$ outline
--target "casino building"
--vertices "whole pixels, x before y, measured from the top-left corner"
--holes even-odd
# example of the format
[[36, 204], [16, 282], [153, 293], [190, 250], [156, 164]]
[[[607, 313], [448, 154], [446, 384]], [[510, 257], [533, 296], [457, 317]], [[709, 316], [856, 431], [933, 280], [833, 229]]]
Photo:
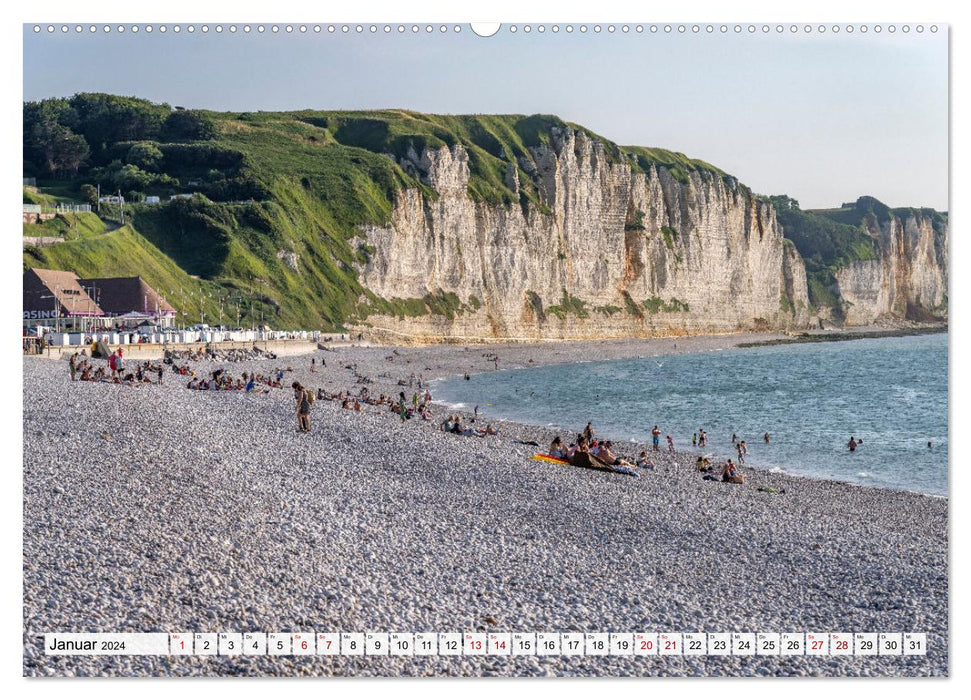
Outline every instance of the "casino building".
[[172, 326], [177, 311], [140, 277], [81, 279], [71, 272], [35, 268], [25, 272], [23, 279], [23, 327], [42, 325], [65, 331], [86, 331], [97, 328], [111, 327], [117, 324], [132, 326], [146, 321], [159, 326]]

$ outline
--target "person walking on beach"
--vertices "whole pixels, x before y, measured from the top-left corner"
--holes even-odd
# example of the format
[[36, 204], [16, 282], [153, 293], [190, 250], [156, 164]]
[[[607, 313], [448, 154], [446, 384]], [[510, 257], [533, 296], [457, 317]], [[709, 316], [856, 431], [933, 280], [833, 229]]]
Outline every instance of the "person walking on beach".
[[659, 451], [659, 447], [660, 433], [659, 426], [655, 425], [652, 430], [652, 435], [653, 449], [655, 452]]
[[746, 442], [743, 440], [737, 443], [737, 448], [739, 464], [744, 464], [745, 460], [744, 458], [747, 453], [747, 449]]
[[675, 448], [673, 436], [667, 435], [666, 438], [669, 452], [673, 453], [676, 451]]
[[162, 367], [163, 366], [159, 366], [158, 370], [157, 371], [158, 383], [160, 386], [163, 382], [164, 371]]
[[298, 432], [309, 433], [311, 429], [309, 416], [311, 403], [312, 400], [309, 392], [298, 382], [294, 382], [292, 386], [296, 403], [298, 423]]
[[316, 359], [312, 357], [311, 362], [311, 373], [316, 373]]
[[407, 403], [406, 396], [402, 390], [399, 394], [399, 413], [402, 423], [407, 419]]
[[855, 452], [858, 444], [852, 435], [847, 445], [850, 452]]
[[70, 358], [69, 362], [69, 366], [71, 381], [76, 381], [77, 363], [78, 354], [74, 353]]

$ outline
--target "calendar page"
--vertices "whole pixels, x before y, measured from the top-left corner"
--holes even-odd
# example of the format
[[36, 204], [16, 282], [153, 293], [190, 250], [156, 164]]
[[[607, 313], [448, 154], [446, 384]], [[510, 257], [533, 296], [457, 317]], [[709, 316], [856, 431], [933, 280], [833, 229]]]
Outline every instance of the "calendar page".
[[949, 673], [948, 534], [949, 25], [917, 7], [880, 21], [792, 21], [722, 8], [707, 21], [652, 19], [647, 4], [580, 23], [551, 10], [543, 21], [475, 23], [400, 9], [377, 21], [328, 21], [324, 5], [300, 13], [265, 7], [266, 21], [241, 22], [212, 10], [204, 21], [107, 21], [88, 7], [22, 24], [23, 675], [30, 677], [656, 677], [946, 677]]

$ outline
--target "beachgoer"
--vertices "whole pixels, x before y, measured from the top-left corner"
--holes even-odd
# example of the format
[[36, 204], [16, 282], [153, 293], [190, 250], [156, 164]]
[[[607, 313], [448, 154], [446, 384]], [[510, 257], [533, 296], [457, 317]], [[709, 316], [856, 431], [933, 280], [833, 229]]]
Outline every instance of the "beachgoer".
[[69, 368], [71, 379], [71, 381], [76, 381], [77, 363], [78, 355], [76, 352], [70, 357], [69, 364]]
[[704, 447], [707, 443], [707, 434], [703, 429], [699, 429], [699, 446]]
[[698, 437], [697, 432], [694, 432], [692, 438], [692, 447], [697, 446], [697, 441]]
[[847, 445], [850, 452], [855, 452], [858, 444], [852, 435]]
[[673, 436], [667, 435], [666, 438], [667, 443], [669, 452], [673, 453], [676, 451], [675, 448]]
[[643, 469], [649, 469], [653, 470], [655, 468], [653, 463], [646, 453], [646, 451], [642, 451], [639, 455], [636, 461], [636, 466]]
[[549, 456], [563, 459], [566, 453], [563, 447], [562, 439], [556, 435], [551, 444], [549, 450]]
[[927, 443], [927, 447], [928, 449], [932, 449], [932, 441], [928, 441]]
[[699, 456], [696, 461], [696, 469], [699, 471], [703, 471], [705, 466], [704, 464], [704, 460], [703, 456]]
[[740, 484], [744, 483], [744, 477], [730, 458], [724, 466], [722, 476], [722, 481], [730, 483]]
[[737, 434], [733, 433], [731, 438], [733, 445], [737, 444], [738, 440], [738, 438]]
[[311, 362], [311, 373], [316, 373], [316, 359], [312, 357]]
[[593, 439], [595, 432], [591, 422], [589, 422], [584, 429], [582, 434], [588, 443]]
[[633, 465], [626, 460], [615, 455], [612, 449], [612, 441], [607, 441], [601, 444], [599, 452], [597, 454], [597, 458], [606, 464], [613, 466], [625, 466], [629, 467]]
[[771, 439], [770, 433], [766, 432], [763, 437], [764, 441], [766, 444], [770, 443]]
[[298, 432], [309, 433], [311, 428], [309, 415], [310, 411], [310, 395], [308, 391], [304, 389], [300, 383], [295, 381], [292, 386], [296, 403], [298, 423]]
[[738, 443], [737, 448], [739, 464], [744, 464], [744, 458], [747, 453], [747, 449], [746, 442], [743, 440]]
[[660, 450], [659, 445], [660, 436], [660, 432], [659, 428], [656, 424], [652, 430], [652, 434], [653, 450], [656, 452]]

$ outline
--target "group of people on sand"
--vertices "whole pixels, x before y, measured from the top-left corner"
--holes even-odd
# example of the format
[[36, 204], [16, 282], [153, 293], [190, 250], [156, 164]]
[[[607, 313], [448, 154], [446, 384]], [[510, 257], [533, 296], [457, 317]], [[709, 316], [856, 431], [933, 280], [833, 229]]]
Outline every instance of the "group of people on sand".
[[480, 429], [473, 427], [471, 423], [467, 424], [463, 422], [461, 416], [455, 415], [449, 415], [444, 418], [439, 427], [443, 432], [466, 436], [482, 437], [499, 435], [500, 431], [491, 424], [487, 424], [486, 429]]
[[[156, 365], [149, 361], [134, 364], [134, 372], [130, 366], [127, 372], [121, 349], [109, 357], [107, 367], [103, 365], [94, 366], [85, 351], [73, 353], [69, 359], [69, 370], [72, 381], [84, 381], [105, 382], [128, 385], [162, 383], [164, 371], [162, 365]], [[152, 377], [157, 377], [157, 381], [153, 381]]]
[[655, 470], [655, 465], [646, 452], [642, 451], [634, 462], [618, 456], [613, 449], [613, 443], [609, 440], [600, 441], [595, 438], [592, 425], [588, 423], [583, 433], [577, 435], [576, 440], [567, 447], [559, 436], [555, 437], [550, 445], [548, 456], [567, 461], [574, 466], [602, 468], [624, 467], [629, 468], [636, 467], [644, 469]]
[[[739, 484], [744, 484], [745, 477], [730, 457], [722, 467], [720, 477], [723, 482]], [[699, 472], [711, 475], [715, 470], [711, 465], [710, 458], [699, 456], [696, 462], [696, 468]]]
[[208, 390], [239, 391], [249, 393], [269, 393], [271, 388], [283, 388], [282, 380], [283, 376], [283, 370], [277, 370], [275, 376], [267, 376], [253, 372], [243, 372], [241, 378], [234, 379], [225, 369], [219, 368], [211, 372], [211, 378], [198, 378], [194, 376], [187, 384], [187, 388], [193, 390]]
[[397, 399], [390, 395], [381, 394], [375, 397], [369, 389], [370, 379], [358, 373], [355, 365], [346, 365], [342, 364], [340, 368], [352, 371], [357, 378], [358, 384], [364, 384], [355, 396], [349, 389], [331, 393], [319, 387], [316, 391], [302, 386], [297, 381], [292, 384], [298, 411], [298, 421], [301, 426], [300, 432], [309, 432], [309, 419], [310, 407], [316, 400], [339, 401], [342, 409], [361, 413], [365, 405], [385, 408], [391, 413], [404, 421], [419, 417], [426, 421], [432, 421], [431, 405], [432, 397], [426, 386], [423, 393], [413, 392], [410, 401], [402, 390]]
[[[609, 469], [622, 471], [635, 467], [640, 469], [655, 470], [655, 465], [648, 453], [643, 451], [632, 461], [616, 454], [611, 440], [597, 440], [592, 423], [588, 423], [584, 429], [569, 446], [565, 446], [560, 436], [555, 437], [549, 447], [548, 456], [568, 462], [575, 466]], [[730, 458], [721, 468], [720, 480], [727, 483], [744, 484], [745, 478], [737, 464]], [[713, 473], [715, 469], [708, 457], [699, 456], [695, 465], [699, 472], [706, 474], [705, 478], [709, 480], [717, 480]], [[660, 429], [655, 425], [651, 432], [654, 451], [659, 451]], [[741, 457], [747, 452], [743, 441], [738, 441], [737, 436], [733, 436]], [[673, 441], [668, 439], [669, 452], [674, 452]]]

